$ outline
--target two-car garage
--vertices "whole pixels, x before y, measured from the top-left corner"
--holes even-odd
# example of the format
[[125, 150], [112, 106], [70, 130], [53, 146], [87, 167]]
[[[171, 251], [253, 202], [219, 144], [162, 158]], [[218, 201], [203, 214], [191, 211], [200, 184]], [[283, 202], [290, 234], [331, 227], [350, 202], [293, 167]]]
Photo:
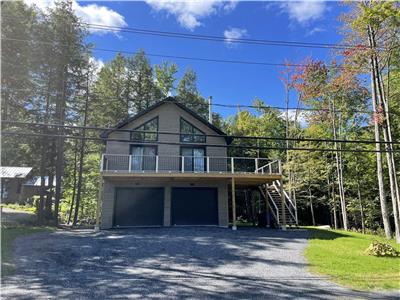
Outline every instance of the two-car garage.
[[[136, 187], [134, 188], [116, 188], [113, 222], [113, 227], [150, 226], [161, 226], [165, 225], [165, 214], [169, 214], [170, 225], [184, 226], [185, 225], [218, 225], [218, 189], [207, 187], [173, 187], [165, 194], [165, 188], [161, 187]], [[169, 205], [165, 204], [170, 201]]]

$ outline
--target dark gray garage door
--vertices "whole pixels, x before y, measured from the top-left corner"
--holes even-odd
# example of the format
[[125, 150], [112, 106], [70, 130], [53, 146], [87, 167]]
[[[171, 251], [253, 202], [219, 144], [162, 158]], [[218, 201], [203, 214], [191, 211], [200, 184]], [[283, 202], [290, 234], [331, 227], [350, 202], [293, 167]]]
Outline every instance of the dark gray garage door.
[[172, 204], [171, 210], [172, 216], [172, 225], [218, 225], [218, 196], [216, 188], [172, 188], [172, 194], [171, 198]]
[[116, 188], [116, 199], [114, 213], [114, 227], [139, 226], [159, 226], [163, 225], [164, 199], [164, 188]]

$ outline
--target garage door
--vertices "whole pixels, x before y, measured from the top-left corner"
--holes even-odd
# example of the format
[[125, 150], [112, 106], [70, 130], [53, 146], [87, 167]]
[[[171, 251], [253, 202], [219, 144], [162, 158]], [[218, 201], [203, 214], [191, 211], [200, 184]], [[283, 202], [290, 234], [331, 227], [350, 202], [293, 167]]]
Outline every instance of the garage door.
[[172, 225], [218, 225], [218, 196], [216, 188], [172, 188], [171, 202], [171, 217]]
[[164, 198], [164, 188], [116, 188], [116, 199], [114, 211], [114, 227], [141, 226], [163, 226]]

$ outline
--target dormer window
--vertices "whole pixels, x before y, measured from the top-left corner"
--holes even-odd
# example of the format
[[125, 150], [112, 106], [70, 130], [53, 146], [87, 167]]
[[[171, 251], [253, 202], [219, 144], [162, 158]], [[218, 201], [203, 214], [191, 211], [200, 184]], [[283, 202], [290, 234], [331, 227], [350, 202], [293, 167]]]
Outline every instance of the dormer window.
[[[145, 141], [146, 142], [153, 141], [157, 141], [158, 139], [158, 117], [152, 119], [140, 126], [134, 129], [138, 131], [138, 132], [131, 132], [131, 140], [134, 141], [141, 142]], [[152, 131], [150, 132], [140, 132], [141, 131]]]
[[205, 143], [206, 141], [206, 137], [204, 132], [203, 132], [199, 129], [182, 118], [180, 120], [180, 141], [184, 143]]

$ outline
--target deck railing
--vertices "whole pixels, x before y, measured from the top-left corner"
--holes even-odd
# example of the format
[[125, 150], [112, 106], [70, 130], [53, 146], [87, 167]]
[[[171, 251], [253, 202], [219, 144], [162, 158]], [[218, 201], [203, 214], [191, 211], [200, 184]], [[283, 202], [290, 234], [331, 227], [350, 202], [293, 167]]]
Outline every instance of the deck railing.
[[100, 171], [104, 172], [125, 173], [222, 173], [236, 173], [271, 174], [281, 174], [281, 164], [280, 160], [273, 160], [265, 158], [233, 157], [194, 156], [177, 156], [155, 155], [145, 155], [139, 156], [131, 155], [109, 154], [103, 154], [101, 161]]

